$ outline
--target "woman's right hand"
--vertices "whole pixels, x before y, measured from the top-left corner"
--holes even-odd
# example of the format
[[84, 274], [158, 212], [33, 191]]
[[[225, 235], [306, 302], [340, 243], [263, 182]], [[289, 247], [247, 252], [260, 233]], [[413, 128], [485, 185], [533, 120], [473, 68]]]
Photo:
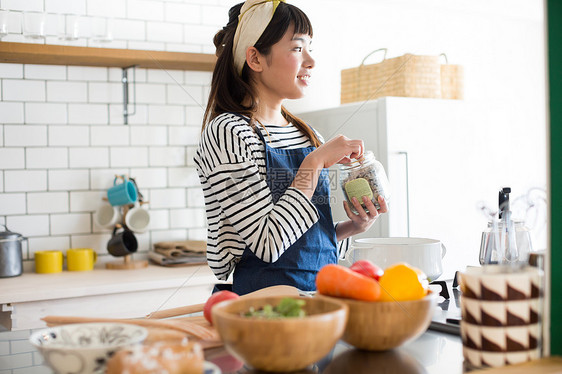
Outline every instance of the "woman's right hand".
[[324, 168], [327, 168], [339, 162], [340, 163], [350, 162], [352, 158], [357, 158], [364, 154], [363, 140], [352, 140], [342, 135], [338, 135], [329, 141], [325, 143], [309, 154], [303, 161], [290, 187], [295, 187], [305, 194], [308, 198], [312, 197], [316, 188], [320, 171]]
[[312, 161], [321, 168], [327, 168], [337, 163], [346, 163], [363, 155], [364, 149], [363, 140], [352, 140], [343, 135], [338, 135], [319, 147], [307, 156]]

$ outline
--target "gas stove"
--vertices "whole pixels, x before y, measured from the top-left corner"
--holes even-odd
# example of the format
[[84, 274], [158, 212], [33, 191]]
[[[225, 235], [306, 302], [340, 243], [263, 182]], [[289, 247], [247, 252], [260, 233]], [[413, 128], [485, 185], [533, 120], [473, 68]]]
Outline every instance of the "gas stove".
[[439, 297], [432, 321], [429, 327], [430, 330], [442, 332], [455, 335], [460, 335], [460, 322], [461, 318], [460, 295], [461, 294], [458, 288], [457, 274], [456, 272], [453, 280], [435, 281], [430, 284], [430, 288], [435, 292], [439, 292]]

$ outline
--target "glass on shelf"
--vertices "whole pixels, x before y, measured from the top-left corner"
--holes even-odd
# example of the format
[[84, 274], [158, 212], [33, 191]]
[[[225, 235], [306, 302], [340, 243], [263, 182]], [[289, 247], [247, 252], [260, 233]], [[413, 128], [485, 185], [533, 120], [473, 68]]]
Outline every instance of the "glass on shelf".
[[9, 11], [4, 9], [0, 9], [0, 39], [8, 34], [8, 27]]
[[91, 17], [91, 40], [97, 42], [109, 42], [113, 40], [113, 20], [109, 18], [101, 17]]
[[31, 11], [27, 11], [23, 13], [23, 35], [28, 38], [35, 39], [44, 39], [46, 35], [45, 31], [46, 17], [46, 13], [42, 12]]
[[59, 39], [68, 41], [77, 40], [79, 37], [79, 28], [80, 16], [75, 14], [59, 14], [57, 21], [57, 34]]

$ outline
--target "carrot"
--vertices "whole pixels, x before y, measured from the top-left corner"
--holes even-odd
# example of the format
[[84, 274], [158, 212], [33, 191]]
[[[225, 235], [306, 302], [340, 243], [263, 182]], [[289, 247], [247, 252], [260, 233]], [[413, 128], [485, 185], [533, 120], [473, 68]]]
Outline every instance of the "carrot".
[[317, 275], [316, 280], [317, 291], [321, 294], [331, 296], [347, 298], [368, 301], [378, 301], [381, 295], [381, 288], [378, 282], [373, 279], [349, 269], [343, 266], [334, 264], [329, 264], [321, 268]]

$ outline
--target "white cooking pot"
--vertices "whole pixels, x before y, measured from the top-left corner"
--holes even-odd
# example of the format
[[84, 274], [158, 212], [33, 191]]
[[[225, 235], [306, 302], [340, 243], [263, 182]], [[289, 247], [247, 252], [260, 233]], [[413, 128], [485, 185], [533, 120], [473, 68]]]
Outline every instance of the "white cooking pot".
[[349, 265], [358, 260], [365, 259], [372, 261], [375, 264], [384, 269], [393, 264], [404, 262], [420, 269], [425, 273], [430, 281], [436, 280], [443, 273], [442, 264], [442, 259], [446, 253], [446, 247], [438, 240], [422, 238], [402, 237], [394, 237], [392, 238], [365, 238], [355, 240], [344, 261]]

